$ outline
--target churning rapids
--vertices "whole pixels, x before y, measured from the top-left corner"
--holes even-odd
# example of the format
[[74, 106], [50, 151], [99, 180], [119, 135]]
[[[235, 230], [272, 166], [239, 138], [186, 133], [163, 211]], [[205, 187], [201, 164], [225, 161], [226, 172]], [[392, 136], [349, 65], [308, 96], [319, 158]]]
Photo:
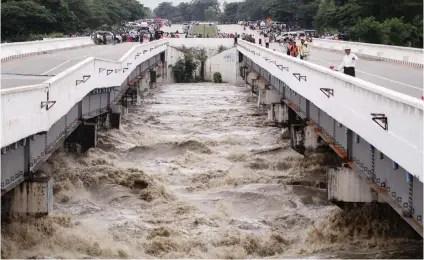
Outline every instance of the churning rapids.
[[276, 258], [280, 257], [347, 258], [373, 258], [422, 257], [422, 241], [414, 239], [406, 232], [402, 235], [391, 235], [389, 222], [371, 217], [367, 208], [347, 214], [326, 200], [326, 191], [315, 187], [325, 181], [325, 165], [329, 160], [327, 154], [321, 153], [304, 158], [291, 150], [280, 129], [266, 122], [266, 112], [256, 106], [256, 100], [246, 88], [223, 84], [174, 84], [160, 87], [146, 98], [143, 106], [131, 108], [120, 130], [109, 130], [99, 133], [99, 145], [84, 155], [77, 156], [58, 152], [46, 163], [41, 174], [54, 176], [55, 209], [51, 215], [39, 219], [21, 218], [2, 225], [2, 258], [9, 258], [158, 258]]

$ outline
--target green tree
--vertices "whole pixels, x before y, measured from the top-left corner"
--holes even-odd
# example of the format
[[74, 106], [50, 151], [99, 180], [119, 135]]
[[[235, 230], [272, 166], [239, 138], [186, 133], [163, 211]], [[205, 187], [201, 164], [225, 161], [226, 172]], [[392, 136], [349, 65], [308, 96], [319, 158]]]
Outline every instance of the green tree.
[[195, 74], [194, 74], [197, 68], [198, 64], [195, 60], [193, 54], [190, 52], [188, 52], [184, 54], [184, 58], [177, 61], [173, 68], [173, 72], [176, 83], [187, 83], [194, 82], [195, 80]]
[[2, 3], [2, 15], [1, 19], [2, 25], [2, 30], [1, 35], [3, 41], [23, 41], [35, 38], [40, 38], [36, 35], [56, 34], [57, 35], [81, 33], [86, 33], [92, 30], [102, 28], [109, 28], [119, 25], [122, 20], [136, 20], [145, 17], [146, 13], [146, 9], [136, 0], [57, 0], [53, 1], [49, 0], [4, 0]]
[[238, 11], [239, 7], [241, 4], [237, 2], [233, 3], [228, 3], [224, 5], [224, 10], [221, 16], [220, 17], [222, 22], [232, 22], [234, 23], [238, 21]]
[[210, 6], [205, 10], [205, 14], [204, 14], [206, 22], [207, 21], [216, 21], [217, 15], [216, 11], [215, 10], [212, 6]]
[[359, 19], [356, 24], [349, 29], [349, 33], [354, 41], [355, 40], [378, 44], [379, 43], [387, 43], [388, 41], [387, 28], [383, 24], [379, 22], [373, 17], [368, 17], [364, 19]]

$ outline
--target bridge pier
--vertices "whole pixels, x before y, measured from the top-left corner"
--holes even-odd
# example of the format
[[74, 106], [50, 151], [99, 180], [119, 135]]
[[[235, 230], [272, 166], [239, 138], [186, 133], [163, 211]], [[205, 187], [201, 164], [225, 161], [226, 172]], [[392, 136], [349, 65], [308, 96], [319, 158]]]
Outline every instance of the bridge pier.
[[249, 87], [250, 87], [253, 94], [258, 94], [257, 91], [257, 89], [256, 82], [259, 76], [258, 73], [257, 73], [253, 71], [246, 71], [246, 75], [245, 80], [247, 89]]
[[379, 202], [384, 203], [385, 201], [362, 179], [358, 175], [355, 171], [349, 168], [343, 168], [338, 170], [330, 169], [327, 173], [327, 188], [328, 200], [332, 202], [342, 208], [345, 208], [350, 203], [360, 203]]
[[270, 89], [269, 88], [266, 81], [261, 77], [260, 78], [256, 80], [257, 89], [258, 93], [258, 107], [262, 106], [263, 105], [267, 105], [267, 96], [266, 92]]
[[48, 215], [53, 209], [54, 200], [53, 191], [53, 179], [50, 177], [36, 177], [23, 182], [19, 186], [15, 187], [11, 195], [10, 201], [11, 205], [10, 212], [12, 216], [26, 215], [31, 216], [41, 216]]
[[152, 89], [156, 88], [157, 86], [157, 73], [156, 68], [153, 68], [149, 70], [150, 77], [149, 88]]
[[318, 143], [319, 137], [315, 130], [314, 126], [307, 125], [302, 118], [297, 115], [295, 111], [290, 108], [287, 108], [288, 113], [288, 124], [290, 135], [290, 140], [292, 148], [293, 149], [301, 154], [305, 154], [306, 150], [314, 150], [318, 148], [319, 142]]
[[68, 150], [70, 152], [84, 153], [89, 149], [97, 146], [97, 123], [93, 120], [88, 120], [83, 122], [78, 126], [76, 130], [69, 135], [65, 142], [65, 146]]
[[111, 128], [120, 129], [121, 121], [121, 113], [115, 113], [111, 112], [109, 115], [109, 123]]
[[279, 101], [277, 102], [272, 102], [268, 110], [268, 120], [277, 124], [281, 127], [287, 127], [288, 125], [288, 113], [289, 107], [284, 103]]
[[137, 104], [138, 106], [141, 105], [142, 101], [149, 93], [150, 88], [149, 86], [150, 78], [149, 73], [144, 72], [143, 74], [142, 72], [142, 77], [139, 81], [138, 87], [137, 90]]

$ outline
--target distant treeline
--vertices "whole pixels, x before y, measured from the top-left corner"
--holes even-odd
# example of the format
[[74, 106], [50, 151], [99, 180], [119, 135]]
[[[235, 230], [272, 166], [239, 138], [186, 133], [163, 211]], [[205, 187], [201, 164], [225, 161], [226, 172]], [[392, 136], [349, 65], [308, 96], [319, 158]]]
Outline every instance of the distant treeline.
[[145, 7], [136, 0], [2, 0], [1, 7], [1, 31], [2, 41], [23, 41], [40, 39], [44, 36], [57, 37], [74, 34], [87, 34], [96, 29], [109, 29], [119, 26], [122, 20], [130, 21], [143, 18], [152, 14], [151, 10]]
[[291, 28], [315, 29], [320, 33], [348, 33], [351, 40], [375, 43], [423, 48], [423, 0], [417, 0], [246, 0], [241, 2], [225, 3], [221, 11], [218, 0], [193, 0], [189, 2], [183, 2], [176, 6], [169, 2], [162, 2], [154, 11], [155, 15], [171, 20], [175, 23], [192, 20], [199, 21], [219, 21], [225, 23], [234, 23], [240, 20], [263, 20], [269, 17], [273, 20], [285, 23]]

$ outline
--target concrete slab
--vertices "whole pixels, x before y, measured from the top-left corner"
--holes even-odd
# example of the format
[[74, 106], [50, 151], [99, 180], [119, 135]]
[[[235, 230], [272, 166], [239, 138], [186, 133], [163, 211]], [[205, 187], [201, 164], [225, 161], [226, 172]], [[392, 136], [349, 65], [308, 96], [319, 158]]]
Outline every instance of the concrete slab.
[[128, 50], [140, 43], [120, 43], [122, 44], [110, 45], [96, 45], [74, 49], [55, 52], [47, 54], [34, 56], [30, 56], [1, 63], [2, 70], [1, 89], [16, 87], [41, 83], [51, 77], [71, 67], [81, 61], [91, 56], [113, 60], [117, 60], [123, 56]]

